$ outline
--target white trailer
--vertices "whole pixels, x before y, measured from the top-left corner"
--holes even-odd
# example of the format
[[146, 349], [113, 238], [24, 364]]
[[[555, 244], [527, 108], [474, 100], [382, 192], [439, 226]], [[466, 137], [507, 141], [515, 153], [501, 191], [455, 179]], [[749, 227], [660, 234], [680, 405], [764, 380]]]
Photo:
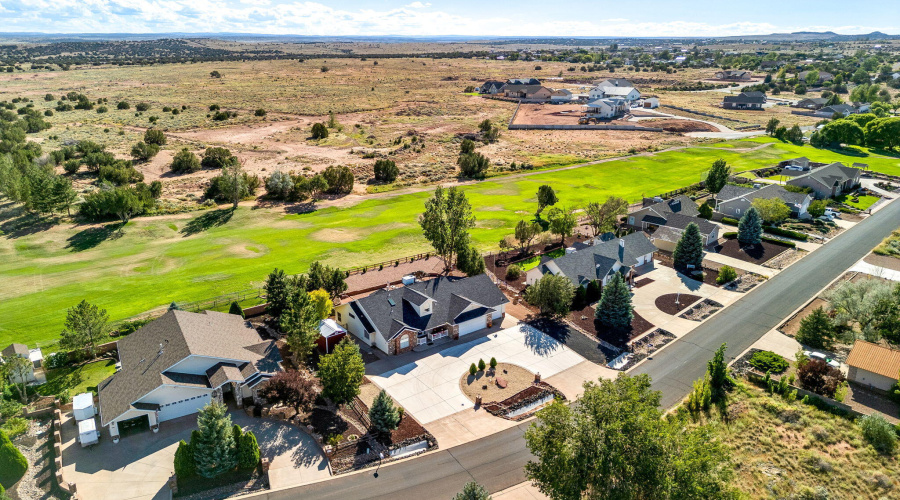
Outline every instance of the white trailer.
[[79, 422], [84, 420], [93, 418], [96, 412], [93, 402], [93, 397], [91, 393], [87, 392], [76, 395], [73, 400], [73, 413], [75, 420]]
[[86, 447], [98, 443], [99, 439], [99, 433], [96, 428], [95, 418], [91, 418], [78, 422], [79, 433], [78, 440], [82, 447]]

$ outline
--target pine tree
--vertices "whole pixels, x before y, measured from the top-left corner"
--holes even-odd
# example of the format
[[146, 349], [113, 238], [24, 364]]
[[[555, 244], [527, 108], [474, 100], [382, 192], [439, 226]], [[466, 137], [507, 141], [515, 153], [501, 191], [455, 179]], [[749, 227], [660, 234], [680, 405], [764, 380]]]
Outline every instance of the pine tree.
[[202, 408], [198, 415], [198, 424], [199, 432], [196, 436], [196, 442], [192, 436], [192, 444], [197, 471], [200, 475], [207, 478], [211, 478], [233, 469], [237, 466], [236, 448], [231, 419], [224, 404], [213, 402]]
[[602, 324], [610, 328], [621, 330], [625, 330], [630, 327], [633, 316], [633, 310], [631, 302], [631, 294], [621, 275], [622, 274], [616, 273], [609, 284], [603, 288], [600, 300], [597, 306], [595, 316]]
[[242, 435], [238, 448], [238, 457], [239, 467], [246, 469], [254, 468], [260, 463], [260, 452], [257, 439], [252, 431], [248, 431]]
[[463, 489], [452, 500], [491, 500], [491, 497], [485, 488], [476, 482], [473, 481], [466, 484]]
[[182, 479], [191, 477], [196, 474], [196, 466], [194, 456], [193, 447], [183, 440], [181, 440], [176, 451], [174, 459], [174, 467], [176, 475]]
[[244, 317], [243, 309], [242, 309], [240, 305], [237, 301], [233, 301], [230, 306], [229, 310], [229, 314], [236, 315], [240, 315], [238, 316]]
[[811, 314], [801, 320], [799, 329], [795, 340], [808, 347], [815, 348], [830, 348], [834, 337], [834, 329], [831, 320], [825, 312], [822, 307], [816, 307]]
[[688, 224], [677, 244], [673, 254], [674, 265], [676, 269], [683, 271], [687, 271], [689, 265], [693, 265], [693, 269], [700, 269], [702, 264], [703, 256], [703, 240], [697, 224], [692, 222]]
[[743, 245], [756, 245], [761, 242], [762, 230], [762, 219], [755, 207], [751, 207], [740, 220], [738, 226], [738, 241]]
[[378, 432], [387, 433], [397, 428], [400, 420], [400, 415], [398, 410], [394, 405], [392, 399], [383, 388], [376, 397], [369, 411], [369, 417], [372, 425]]

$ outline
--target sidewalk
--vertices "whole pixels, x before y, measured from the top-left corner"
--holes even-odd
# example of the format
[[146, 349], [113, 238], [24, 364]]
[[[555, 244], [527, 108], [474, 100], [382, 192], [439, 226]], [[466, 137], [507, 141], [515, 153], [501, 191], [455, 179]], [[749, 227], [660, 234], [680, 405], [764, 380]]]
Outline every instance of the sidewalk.
[[549, 500], [549, 498], [538, 490], [531, 482], [525, 482], [495, 493], [492, 496], [493, 500]]
[[900, 271], [897, 271], [873, 265], [861, 260], [848, 270], [852, 271], [861, 272], [866, 274], [891, 280], [892, 281], [900, 281]]

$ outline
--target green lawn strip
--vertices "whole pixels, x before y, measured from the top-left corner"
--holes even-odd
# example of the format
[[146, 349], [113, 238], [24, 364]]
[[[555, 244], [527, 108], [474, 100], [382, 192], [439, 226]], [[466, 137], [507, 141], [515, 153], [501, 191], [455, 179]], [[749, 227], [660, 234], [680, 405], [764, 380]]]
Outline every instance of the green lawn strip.
[[[313, 260], [321, 260], [338, 267], [350, 267], [430, 251], [416, 221], [431, 190], [387, 198], [373, 199], [345, 208], [331, 207], [305, 214], [288, 214], [268, 208], [239, 209], [227, 223], [187, 236], [168, 227], [174, 220], [137, 218], [124, 228], [124, 235], [74, 252], [72, 245], [83, 228], [56, 228], [51, 238], [40, 232], [0, 241], [0, 272], [5, 285], [0, 291], [0, 346], [14, 341], [31, 344], [57, 341], [67, 309], [84, 299], [107, 309], [112, 320], [121, 320], [170, 303], [201, 300], [258, 286], [275, 266], [292, 273], [303, 272]], [[497, 242], [522, 219], [532, 220], [538, 186], [552, 184], [563, 207], [580, 207], [613, 194], [634, 202], [644, 196], [654, 196], [698, 182], [714, 160], [723, 157], [736, 172], [768, 166], [782, 160], [804, 155], [816, 161], [848, 161], [849, 157], [836, 152], [780, 143], [749, 153], [693, 148], [620, 159], [578, 168], [515, 178], [497, 178], [463, 187], [472, 204], [479, 224], [471, 231], [473, 242], [482, 250], [496, 249]], [[189, 220], [178, 219], [177, 226], [183, 229]], [[898, 163], [896, 159], [884, 159], [882, 165]]]
[[84, 392], [97, 393], [97, 385], [104, 380], [115, 373], [115, 361], [106, 359], [74, 367], [68, 366], [52, 370], [46, 372], [47, 379], [46, 383], [36, 387], [36, 392], [41, 395], [48, 396], [56, 395], [67, 389], [71, 397]]
[[835, 199], [840, 202], [861, 210], [866, 210], [881, 198], [876, 196], [866, 195], [861, 195], [857, 197], [858, 201], [856, 202], [852, 201], [852, 196], [844, 194]]
[[[538, 266], [543, 256], [541, 255], [536, 255], [515, 263], [524, 273]], [[565, 253], [565, 248], [560, 248], [544, 254], [549, 258], [555, 258], [563, 256]]]

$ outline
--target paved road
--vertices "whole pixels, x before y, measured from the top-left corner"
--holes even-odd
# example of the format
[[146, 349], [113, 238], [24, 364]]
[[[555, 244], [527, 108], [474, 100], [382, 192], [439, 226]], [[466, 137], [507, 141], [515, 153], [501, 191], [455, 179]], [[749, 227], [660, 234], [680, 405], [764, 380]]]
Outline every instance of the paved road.
[[[691, 390], [691, 382], [704, 374], [706, 362], [721, 343], [729, 342], [728, 356], [735, 356], [748, 347], [866, 254], [894, 229], [900, 220], [900, 202], [892, 203], [750, 292], [743, 298], [664, 350], [661, 355], [639, 366], [636, 372], [651, 374], [655, 388], [663, 392], [663, 404], [667, 407], [677, 403]], [[396, 499], [398, 495], [431, 498], [450, 498], [473, 478], [493, 493], [525, 481], [523, 467], [531, 457], [525, 445], [523, 434], [529, 424], [525, 423], [502, 432], [459, 446], [381, 468], [376, 479], [372, 470], [288, 490], [267, 492], [247, 498], [273, 500], [307, 498], [345, 500], [380, 498]]]

